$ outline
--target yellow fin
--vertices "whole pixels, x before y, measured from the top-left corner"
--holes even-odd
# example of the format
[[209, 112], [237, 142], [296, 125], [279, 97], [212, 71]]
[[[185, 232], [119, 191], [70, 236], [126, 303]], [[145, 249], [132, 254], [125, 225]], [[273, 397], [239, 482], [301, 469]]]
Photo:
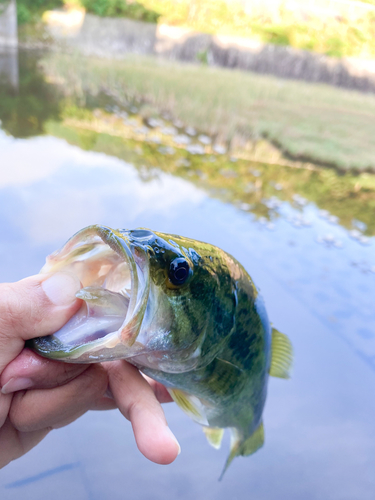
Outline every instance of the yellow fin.
[[281, 333], [274, 328], [272, 328], [271, 359], [271, 364], [270, 368], [269, 373], [272, 376], [286, 379], [290, 377], [290, 371], [292, 366], [293, 356], [293, 350], [292, 345], [289, 339], [286, 335]]
[[239, 433], [237, 429], [231, 429], [232, 434], [231, 445], [231, 450], [219, 480], [221, 480], [225, 472], [234, 458], [237, 456], [246, 456], [250, 455], [254, 453], [263, 446], [264, 442], [264, 429], [263, 422], [261, 422], [255, 431], [249, 437], [245, 437]]
[[240, 450], [242, 456], [246, 456], [250, 455], [254, 453], [263, 446], [264, 442], [264, 427], [262, 421], [259, 426], [251, 436], [241, 443]]
[[202, 425], [208, 425], [207, 417], [206, 417], [204, 405], [200, 399], [179, 389], [174, 389], [168, 388], [168, 392], [169, 392], [172, 398], [181, 409], [191, 418]]
[[203, 429], [204, 432], [210, 445], [216, 449], [220, 449], [222, 439], [224, 434], [224, 429], [220, 428], [215, 428], [204, 426]]

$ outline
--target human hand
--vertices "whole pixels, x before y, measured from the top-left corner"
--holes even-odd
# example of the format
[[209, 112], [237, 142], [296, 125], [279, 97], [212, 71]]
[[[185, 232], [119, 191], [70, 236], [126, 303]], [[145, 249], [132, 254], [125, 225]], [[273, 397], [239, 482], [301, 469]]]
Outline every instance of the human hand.
[[[163, 464], [172, 463], [179, 451], [178, 443], [167, 426], [163, 411], [159, 403], [171, 400], [165, 388], [153, 381], [147, 382], [137, 369], [124, 361], [91, 365], [66, 364], [42, 358], [24, 347], [24, 342], [31, 338], [50, 334], [59, 329], [78, 310], [81, 301], [75, 298], [75, 294], [82, 286], [74, 276], [64, 273], [53, 275], [37, 275], [13, 284], [0, 284], [0, 384], [2, 388], [0, 395], [0, 468], [28, 451], [44, 438], [50, 430], [67, 425], [90, 409], [110, 409], [118, 407], [125, 417], [131, 421], [137, 444], [141, 452], [152, 461]], [[106, 397], [108, 383], [114, 399]]]

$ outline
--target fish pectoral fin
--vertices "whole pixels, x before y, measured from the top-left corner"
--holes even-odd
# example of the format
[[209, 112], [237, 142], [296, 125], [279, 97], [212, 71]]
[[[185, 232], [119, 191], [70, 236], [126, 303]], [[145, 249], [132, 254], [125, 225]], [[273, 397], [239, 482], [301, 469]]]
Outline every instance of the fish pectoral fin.
[[220, 449], [222, 440], [224, 433], [224, 429], [222, 428], [216, 428], [204, 426], [203, 430], [210, 445], [216, 449]]
[[292, 345], [289, 339], [286, 335], [281, 333], [273, 327], [272, 330], [271, 355], [271, 365], [268, 373], [272, 376], [286, 379], [290, 378], [290, 371], [292, 366], [293, 358], [293, 350]]
[[238, 456], [248, 456], [254, 453], [263, 446], [264, 442], [264, 429], [263, 422], [261, 422], [255, 431], [249, 436], [245, 436], [235, 428], [231, 429], [232, 436], [231, 439], [231, 446], [230, 453], [228, 457], [225, 465], [219, 480], [221, 480], [223, 476], [233, 459]]
[[205, 409], [203, 402], [197, 397], [193, 395], [187, 393], [179, 389], [175, 389], [167, 388], [168, 391], [172, 398], [181, 409], [191, 418], [202, 425], [208, 425]]

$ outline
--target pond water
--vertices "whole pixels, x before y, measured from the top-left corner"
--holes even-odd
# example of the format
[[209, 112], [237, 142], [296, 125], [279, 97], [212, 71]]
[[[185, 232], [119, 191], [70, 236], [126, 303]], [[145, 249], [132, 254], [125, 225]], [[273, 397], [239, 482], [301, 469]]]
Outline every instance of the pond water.
[[[0, 228], [0, 281], [13, 281], [38, 272], [47, 256], [81, 228], [94, 223], [115, 227], [135, 228], [141, 226], [209, 242], [231, 253], [242, 263], [261, 290], [272, 323], [290, 337], [296, 353], [292, 380], [271, 379], [264, 417], [266, 440], [264, 447], [251, 457], [235, 459], [221, 482], [217, 482], [230, 446], [227, 435], [219, 452], [209, 447], [201, 429], [172, 404], [164, 406], [169, 423], [181, 445], [182, 453], [171, 466], [159, 466], [147, 461], [137, 450], [129, 424], [117, 411], [89, 413], [68, 427], [51, 433], [38, 447], [0, 472], [0, 495], [7, 500], [50, 498], [79, 500], [108, 498], [155, 499], [274, 499], [334, 500], [373, 499], [375, 488], [375, 245], [371, 191], [364, 200], [343, 199], [333, 204], [334, 190], [325, 198], [319, 195], [326, 187], [315, 178], [322, 174], [251, 163], [210, 150], [207, 154], [170, 145], [161, 131], [159, 140], [148, 140], [146, 130], [137, 132], [144, 139], [114, 137], [98, 126], [120, 118], [139, 127], [138, 109], [126, 110], [113, 104], [108, 96], [87, 96], [86, 110], [97, 117], [96, 127], [83, 128], [83, 118], [64, 113], [64, 97], [35, 66], [35, 59], [29, 54], [20, 58], [19, 82], [0, 87]], [[319, 186], [310, 197], [306, 182]], [[332, 174], [331, 186], [346, 181]], [[164, 117], [164, 127], [173, 125]], [[205, 140], [194, 140], [206, 147]]]

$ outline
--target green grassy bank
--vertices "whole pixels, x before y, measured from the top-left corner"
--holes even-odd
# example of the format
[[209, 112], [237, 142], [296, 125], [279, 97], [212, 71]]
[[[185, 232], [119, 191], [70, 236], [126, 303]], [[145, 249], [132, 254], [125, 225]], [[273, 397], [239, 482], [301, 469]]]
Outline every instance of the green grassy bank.
[[278, 79], [273, 77], [212, 67], [176, 64], [154, 59], [138, 57], [115, 61], [49, 53], [41, 62], [49, 80], [57, 83], [67, 93], [81, 94], [83, 100], [86, 93], [95, 94], [103, 90], [112, 94], [118, 102], [125, 104], [134, 101], [141, 103], [140, 111], [145, 117], [167, 112], [184, 123], [210, 135], [218, 142], [225, 143], [232, 152], [241, 150], [250, 153], [264, 137], [278, 147], [282, 154], [273, 161], [279, 163], [287, 162], [289, 158], [334, 167], [343, 172], [350, 171], [357, 173], [365, 171], [375, 172], [375, 145], [374, 134], [375, 112], [375, 96], [348, 91], [332, 87]]

